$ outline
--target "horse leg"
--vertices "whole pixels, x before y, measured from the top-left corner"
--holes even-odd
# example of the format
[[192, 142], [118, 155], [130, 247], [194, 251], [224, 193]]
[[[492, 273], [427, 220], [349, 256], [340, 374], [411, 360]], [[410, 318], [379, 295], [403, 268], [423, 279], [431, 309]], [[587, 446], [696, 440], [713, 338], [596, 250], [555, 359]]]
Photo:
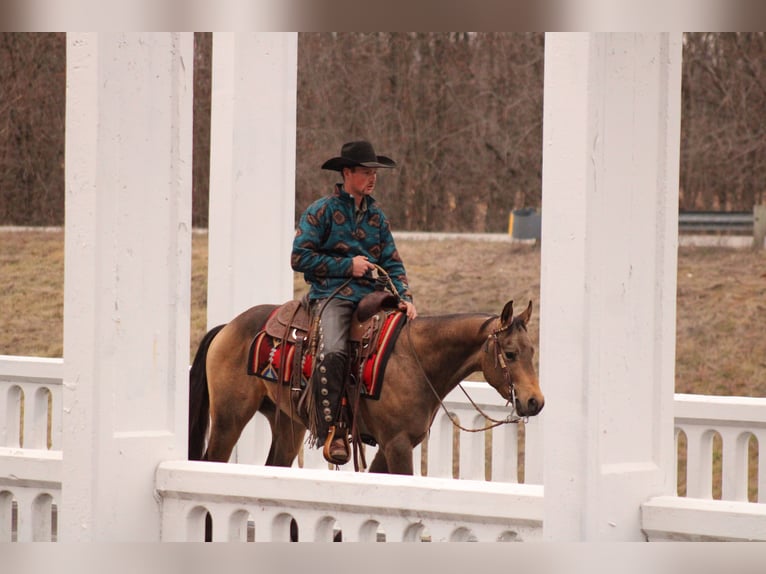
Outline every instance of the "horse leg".
[[272, 466], [290, 467], [299, 453], [307, 430], [303, 424], [290, 418], [286, 413], [282, 413], [277, 421], [277, 409], [275, 404], [266, 396], [258, 409], [268, 420], [271, 428], [272, 439], [270, 448], [265, 465]]
[[388, 473], [388, 467], [382, 446], [376, 454], [369, 468], [369, 472], [374, 473]]
[[250, 384], [244, 392], [238, 392], [225, 395], [221, 393], [211, 392], [211, 405], [210, 409], [211, 429], [205, 460], [216, 462], [228, 462], [234, 448], [244, 428], [256, 412], [264, 397], [263, 391]]
[[227, 417], [217, 417], [212, 419], [210, 438], [204, 460], [215, 462], [228, 462], [231, 456], [234, 447], [239, 438], [244, 425], [237, 425]]
[[[413, 462], [412, 457], [413, 445], [407, 435], [400, 434], [388, 441], [385, 445], [381, 445], [380, 450], [372, 464], [376, 463], [382, 451], [387, 468], [386, 472], [393, 474], [413, 475]], [[370, 470], [372, 473], [372, 466]]]

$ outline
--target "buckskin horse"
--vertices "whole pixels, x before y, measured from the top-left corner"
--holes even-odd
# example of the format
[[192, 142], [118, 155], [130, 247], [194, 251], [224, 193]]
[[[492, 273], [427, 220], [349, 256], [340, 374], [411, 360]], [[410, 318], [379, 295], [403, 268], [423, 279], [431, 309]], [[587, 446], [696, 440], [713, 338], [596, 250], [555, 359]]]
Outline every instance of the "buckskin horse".
[[[443, 398], [471, 373], [481, 371], [485, 379], [510, 405], [515, 417], [535, 416], [544, 407], [544, 399], [533, 363], [534, 349], [527, 330], [532, 311], [532, 301], [519, 316], [513, 316], [513, 301], [508, 301], [499, 315], [467, 313], [438, 316], [421, 316], [405, 324], [395, 342], [386, 366], [378, 399], [361, 399], [354, 417], [359, 417], [366, 434], [378, 443], [378, 452], [369, 467], [370, 472], [413, 474], [413, 450], [426, 436]], [[190, 372], [189, 435], [189, 456], [190, 460], [227, 461], [245, 425], [259, 410], [268, 418], [273, 433], [266, 465], [291, 466], [305, 438], [307, 419], [296, 410], [294, 397], [277, 383], [246, 374], [252, 342], [278, 306], [260, 305], [248, 309], [228, 323], [211, 329], [201, 341]], [[204, 441], [210, 430], [206, 450]]]

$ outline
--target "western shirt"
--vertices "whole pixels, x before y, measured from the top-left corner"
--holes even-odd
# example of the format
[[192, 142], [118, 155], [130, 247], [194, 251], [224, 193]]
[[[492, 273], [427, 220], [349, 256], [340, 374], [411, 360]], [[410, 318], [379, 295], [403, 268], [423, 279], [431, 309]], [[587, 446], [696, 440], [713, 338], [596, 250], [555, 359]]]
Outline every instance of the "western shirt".
[[[305, 279], [310, 285], [309, 298], [313, 300], [326, 298], [352, 276], [352, 261], [355, 256], [362, 255], [367, 257], [369, 261], [383, 268], [389, 275], [400, 296], [407, 301], [412, 300], [404, 266], [394, 241], [386, 216], [370, 195], [363, 198], [361, 208], [357, 209], [353, 197], [343, 189], [342, 184], [337, 184], [332, 194], [319, 199], [310, 205], [302, 215], [295, 233], [290, 264], [294, 271], [303, 273]], [[361, 278], [354, 278], [335, 295], [339, 298], [358, 302], [362, 297], [375, 289], [375, 278], [369, 273]]]

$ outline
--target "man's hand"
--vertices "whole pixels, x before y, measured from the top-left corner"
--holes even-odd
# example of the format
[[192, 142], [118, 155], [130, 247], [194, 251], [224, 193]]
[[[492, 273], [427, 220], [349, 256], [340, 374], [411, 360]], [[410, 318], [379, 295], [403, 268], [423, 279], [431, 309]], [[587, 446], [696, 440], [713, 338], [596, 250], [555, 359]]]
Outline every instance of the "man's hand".
[[356, 255], [352, 260], [352, 276], [356, 278], [360, 278], [364, 276], [368, 271], [375, 269], [374, 265], [368, 261], [367, 257], [362, 255]]
[[399, 305], [399, 309], [406, 312], [407, 318], [411, 320], [415, 319], [417, 316], [417, 311], [413, 303], [406, 301], [400, 301]]

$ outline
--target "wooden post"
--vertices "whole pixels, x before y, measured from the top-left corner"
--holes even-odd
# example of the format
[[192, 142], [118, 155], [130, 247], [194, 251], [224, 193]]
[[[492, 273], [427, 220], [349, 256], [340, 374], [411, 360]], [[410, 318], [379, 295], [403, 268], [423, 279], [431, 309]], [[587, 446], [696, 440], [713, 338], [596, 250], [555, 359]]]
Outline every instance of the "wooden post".
[[547, 403], [540, 417], [544, 427], [544, 537], [552, 541], [643, 541], [639, 506], [653, 496], [673, 493], [673, 393], [674, 389], [681, 67], [681, 34], [656, 33], [578, 34], [546, 34], [543, 195], [540, 348], [540, 376]]
[[753, 209], [753, 249], [764, 249], [764, 241], [766, 238], [766, 204], [755, 205]]
[[256, 304], [281, 303], [293, 297], [293, 273], [289, 263], [295, 226], [295, 155], [297, 100], [297, 33], [215, 33], [213, 40], [213, 56], [208, 277], [208, 327], [227, 322], [239, 313]]
[[66, 192], [62, 504], [58, 514], [60, 540], [67, 542], [150, 542], [160, 540], [160, 508], [154, 493], [155, 469], [162, 460], [186, 458], [191, 272], [191, 198], [193, 33], [80, 33], [67, 35]]

